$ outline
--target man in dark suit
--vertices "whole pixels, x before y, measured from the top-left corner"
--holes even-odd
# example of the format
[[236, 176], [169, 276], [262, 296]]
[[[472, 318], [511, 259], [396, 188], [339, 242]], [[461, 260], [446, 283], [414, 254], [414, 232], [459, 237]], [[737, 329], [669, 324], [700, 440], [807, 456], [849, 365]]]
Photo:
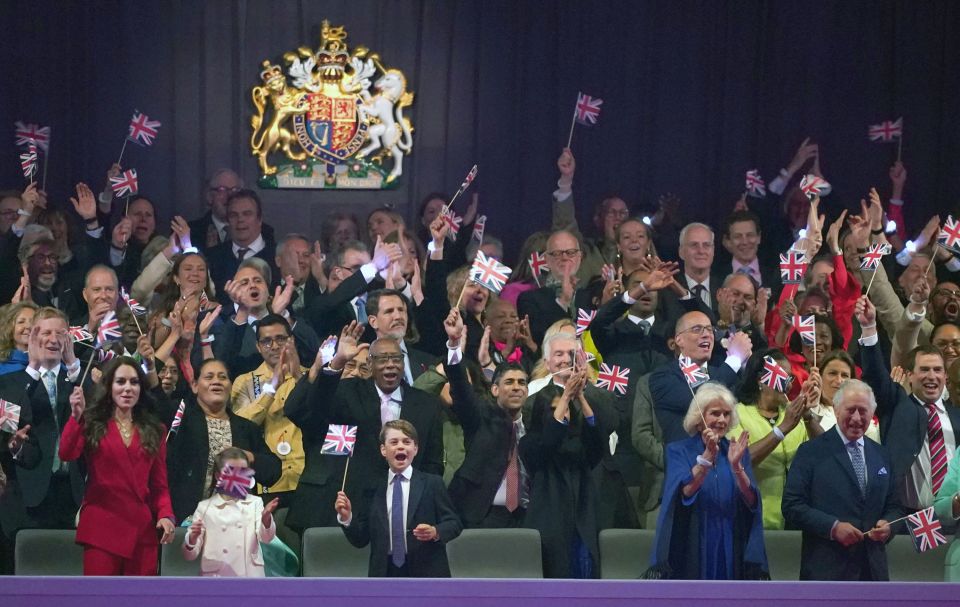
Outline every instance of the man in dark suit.
[[[676, 359], [663, 364], [651, 374], [649, 381], [650, 392], [653, 399], [656, 416], [663, 433], [663, 444], [689, 437], [682, 424], [691, 400], [690, 390]], [[706, 314], [699, 312], [688, 312], [677, 321], [674, 338], [678, 352], [702, 367], [706, 367], [712, 355], [715, 338], [712, 324]], [[729, 338], [726, 361], [721, 366], [708, 368], [710, 379], [717, 381], [732, 389], [736, 384], [740, 369], [752, 353], [751, 339], [743, 333], [737, 333]]]
[[360, 510], [354, 519], [351, 502], [345, 492], [339, 492], [335, 503], [338, 519], [348, 540], [357, 547], [371, 546], [368, 577], [450, 577], [445, 544], [460, 535], [462, 527], [443, 484], [443, 477], [413, 469], [411, 463], [418, 451], [418, 435], [414, 426], [405, 420], [387, 421], [379, 435], [380, 452], [389, 466], [389, 480], [387, 486], [381, 482], [373, 497], [373, 504], [367, 509]]
[[411, 385], [423, 372], [437, 364], [437, 359], [432, 355], [409, 346], [404, 339], [407, 334], [409, 319], [409, 299], [400, 291], [392, 289], [382, 289], [369, 293], [367, 300], [368, 323], [375, 332], [376, 339], [388, 338], [397, 341], [404, 356], [404, 381]]
[[320, 284], [316, 275], [323, 277], [322, 272], [319, 268], [314, 269], [314, 265], [320, 263], [320, 259], [315, 259], [312, 254], [311, 244], [303, 234], [291, 233], [283, 237], [277, 244], [275, 262], [279, 269], [279, 276], [274, 277], [274, 284], [285, 288], [287, 279], [292, 278], [294, 285], [294, 292], [291, 299], [290, 312], [300, 316], [307, 305], [311, 301], [321, 293]]
[[889, 579], [884, 545], [891, 533], [889, 522], [901, 515], [894, 496], [893, 465], [884, 448], [864, 436], [877, 406], [873, 391], [863, 382], [852, 378], [841, 386], [834, 398], [837, 427], [800, 446], [790, 467], [782, 501], [782, 511], [788, 527], [797, 527], [803, 531], [800, 580], [861, 581], [885, 581]]
[[[227, 218], [230, 230], [230, 239], [208, 250], [207, 257], [211, 278], [216, 286], [217, 292], [223, 294], [225, 282], [233, 277], [242, 261], [251, 257], [257, 257], [267, 262], [274, 276], [279, 276], [279, 271], [275, 264], [275, 243], [264, 238], [262, 231], [262, 204], [258, 195], [252, 190], [242, 189], [230, 195], [227, 201]], [[221, 304], [230, 305], [225, 297], [221, 297]]]
[[[742, 273], [753, 279], [760, 287], [769, 288], [778, 295], [781, 287], [778, 266], [774, 259], [760, 259], [760, 248], [762, 241], [762, 234], [759, 217], [748, 209], [731, 213], [724, 222], [722, 244], [727, 254], [720, 263], [719, 269], [730, 274]], [[729, 264], [729, 269], [725, 264]]]
[[[206, 184], [205, 199], [209, 210], [202, 216], [189, 222], [191, 243], [203, 252], [230, 240], [229, 226], [227, 216], [227, 201], [230, 195], [240, 191], [244, 187], [243, 180], [232, 169], [220, 168], [215, 171]], [[263, 238], [268, 242], [274, 242], [274, 229], [265, 223], [262, 227]]]
[[946, 380], [946, 372], [942, 353], [934, 346], [920, 346], [909, 352], [902, 361], [902, 366], [907, 370], [910, 383], [910, 395], [899, 385], [891, 380], [878, 345], [875, 308], [865, 295], [856, 304], [856, 315], [862, 330], [860, 341], [863, 379], [876, 392], [882, 440], [892, 459], [895, 474], [898, 501], [907, 509], [916, 510], [932, 506], [934, 497], [946, 476], [947, 464], [955, 454], [960, 428], [960, 412], [943, 397]]
[[444, 367], [450, 386], [453, 410], [463, 429], [466, 454], [463, 464], [455, 473], [449, 487], [451, 498], [466, 528], [496, 528], [521, 527], [529, 499], [528, 478], [518, 452], [519, 441], [525, 433], [521, 413], [528, 394], [526, 371], [517, 363], [501, 363], [494, 373], [491, 391], [496, 401], [493, 405], [485, 399], [479, 398], [469, 382], [462, 363], [466, 338], [459, 310], [451, 310], [445, 322], [449, 351]]
[[[735, 273], [727, 276], [716, 293], [718, 305], [716, 317], [715, 341], [719, 342], [734, 332], [743, 332], [751, 339], [753, 352], [769, 347], [763, 328], [767, 305], [766, 293], [760, 293], [754, 280], [746, 274]], [[726, 350], [721, 347], [715, 349], [711, 362], [714, 365], [720, 365], [726, 357]]]
[[59, 439], [70, 413], [69, 396], [80, 373], [80, 361], [74, 356], [72, 342], [67, 334], [68, 322], [61, 311], [46, 306], [36, 313], [30, 338], [28, 367], [24, 370], [0, 377], [0, 398], [13, 403], [24, 403], [32, 417], [30, 434], [40, 454], [14, 454], [16, 479], [3, 499], [0, 518], [6, 534], [11, 537], [22, 526], [52, 529], [73, 529], [76, 512], [82, 500], [84, 472], [79, 462], [63, 463], [58, 456]]
[[403, 355], [397, 341], [387, 338], [377, 340], [369, 347], [369, 358], [372, 368], [372, 379], [353, 378], [341, 380], [340, 375], [345, 365], [358, 354], [362, 326], [353, 322], [341, 333], [336, 353], [325, 367], [322, 356], [318, 356], [309, 372], [299, 380], [284, 404], [284, 414], [302, 430], [306, 463], [287, 522], [291, 527], [303, 529], [313, 526], [334, 526], [336, 522], [329, 507], [341, 486], [347, 458], [322, 455], [327, 423], [357, 425], [357, 437], [346, 482], [346, 491], [361, 509], [367, 507], [387, 467], [378, 451], [378, 436], [383, 423], [392, 419], [403, 419], [413, 423], [420, 437], [419, 452], [412, 461], [415, 468], [438, 475], [443, 473], [443, 451], [441, 405], [436, 397], [406, 384], [403, 380]]
[[46, 235], [31, 237], [29, 229], [18, 251], [20, 265], [26, 265], [30, 286], [30, 298], [39, 306], [52, 306], [64, 312], [70, 321], [79, 321], [85, 310], [81, 295], [83, 284], [83, 272], [61, 272], [54, 241]]
[[541, 344], [547, 329], [555, 322], [565, 318], [572, 319], [576, 317], [578, 308], [594, 309], [588, 291], [584, 288], [578, 289], [576, 276], [583, 256], [579, 241], [570, 231], [559, 230], [552, 233], [547, 242], [546, 253], [549, 274], [547, 281], [554, 284], [523, 293], [518, 297], [517, 306], [519, 318], [529, 317], [531, 334], [536, 344]]

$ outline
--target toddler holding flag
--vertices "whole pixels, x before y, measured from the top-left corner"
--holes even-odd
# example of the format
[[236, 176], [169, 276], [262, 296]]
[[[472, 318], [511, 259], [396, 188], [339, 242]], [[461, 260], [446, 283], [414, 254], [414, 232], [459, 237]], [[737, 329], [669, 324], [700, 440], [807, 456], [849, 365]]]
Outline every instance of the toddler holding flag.
[[265, 507], [260, 497], [248, 493], [254, 485], [254, 473], [243, 450], [235, 447], [228, 447], [217, 455], [214, 463], [216, 487], [213, 496], [198, 504], [182, 548], [186, 560], [194, 560], [201, 555], [201, 575], [215, 577], [265, 577], [264, 561], [260, 543], [269, 543], [275, 537], [276, 531], [272, 515], [279, 502], [274, 498]]

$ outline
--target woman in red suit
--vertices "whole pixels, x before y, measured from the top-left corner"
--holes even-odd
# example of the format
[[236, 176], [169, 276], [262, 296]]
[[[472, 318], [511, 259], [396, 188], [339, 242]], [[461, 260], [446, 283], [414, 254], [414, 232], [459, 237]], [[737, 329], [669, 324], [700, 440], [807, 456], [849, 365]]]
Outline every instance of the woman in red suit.
[[88, 479], [81, 509], [76, 539], [84, 548], [83, 566], [85, 575], [157, 575], [158, 533], [163, 532], [159, 543], [170, 544], [174, 536], [173, 512], [167, 484], [165, 460], [165, 427], [149, 411], [145, 377], [134, 359], [123, 356], [105, 371], [100, 383], [102, 394], [87, 410], [82, 389], [76, 386], [70, 398], [72, 414], [62, 433], [59, 454], [64, 462], [85, 456], [88, 470]]

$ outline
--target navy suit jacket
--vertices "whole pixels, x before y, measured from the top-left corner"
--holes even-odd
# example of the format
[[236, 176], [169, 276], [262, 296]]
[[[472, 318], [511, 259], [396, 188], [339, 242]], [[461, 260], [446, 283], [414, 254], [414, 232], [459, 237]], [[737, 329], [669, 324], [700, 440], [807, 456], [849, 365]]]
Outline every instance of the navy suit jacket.
[[888, 580], [888, 572], [884, 544], [867, 539], [848, 548], [829, 538], [835, 521], [847, 522], [864, 532], [873, 528], [878, 520], [893, 521], [901, 515], [895, 496], [895, 485], [890, 459], [885, 449], [870, 439], [864, 437], [864, 453], [867, 476], [866, 496], [861, 493], [844, 441], [837, 429], [832, 429], [800, 446], [789, 469], [782, 502], [782, 511], [788, 527], [798, 528], [803, 532], [800, 580]]
[[[414, 469], [410, 481], [406, 521], [407, 525], [406, 538], [406, 565], [410, 577], [451, 577], [446, 552], [446, 543], [458, 537], [462, 528], [443, 483], [442, 477]], [[387, 577], [390, 545], [390, 532], [386, 502], [386, 482], [381, 482], [374, 495], [370, 508], [356, 512], [351, 524], [342, 528], [348, 540], [358, 548], [371, 544], [368, 577]], [[410, 531], [420, 524], [435, 525], [439, 537], [437, 541], [421, 541], [416, 539]], [[384, 475], [383, 481], [390, 475]]]
[[[683, 420], [689, 408], [692, 398], [689, 388], [676, 359], [672, 359], [652, 372], [649, 379], [649, 386], [657, 419], [662, 430], [664, 445], [673, 441], [686, 439], [690, 436], [683, 428]], [[733, 390], [738, 380], [738, 375], [727, 363], [719, 366], [709, 366], [710, 380], [719, 382]]]
[[[211, 278], [216, 288], [220, 302], [225, 308], [232, 307], [232, 303], [225, 291], [224, 286], [227, 280], [232, 279], [240, 266], [240, 262], [233, 253], [232, 242], [228, 240], [206, 251], [206, 256]], [[264, 236], [265, 248], [253, 255], [265, 261], [271, 269], [272, 281], [278, 280], [279, 272], [275, 262], [276, 254], [276, 246]], [[268, 290], [272, 285], [267, 285]]]

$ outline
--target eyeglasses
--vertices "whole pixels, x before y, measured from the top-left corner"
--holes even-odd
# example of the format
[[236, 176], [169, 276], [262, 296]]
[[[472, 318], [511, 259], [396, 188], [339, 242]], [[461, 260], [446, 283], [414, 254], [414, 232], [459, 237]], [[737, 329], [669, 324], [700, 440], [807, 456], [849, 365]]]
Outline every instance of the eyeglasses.
[[277, 336], [260, 338], [257, 343], [264, 348], [270, 348], [274, 346], [281, 347], [286, 344], [290, 337], [286, 335], [279, 335]]
[[557, 250], [547, 252], [547, 255], [554, 259], [567, 258], [574, 258], [580, 253], [579, 249], [573, 248], [575, 249]]
[[620, 218], [624, 218], [629, 216], [629, 211], [626, 209], [608, 209], [605, 213], [606, 216], [611, 217]]
[[684, 330], [679, 332], [678, 335], [684, 333], [689, 332], [695, 335], [699, 336], [705, 333], [712, 333], [715, 328], [711, 325], [694, 325]]
[[219, 187], [210, 187], [209, 191], [213, 193], [217, 193], [221, 194], [228, 193], [234, 193], [239, 192], [241, 188], [235, 187], [217, 186]]
[[404, 360], [404, 356], [401, 352], [400, 354], [387, 354], [375, 355], [368, 357], [373, 361], [379, 364], [383, 364], [392, 363], [402, 364]]
[[940, 288], [933, 292], [933, 296], [941, 296], [951, 298], [960, 298], [960, 291], [955, 290], [951, 290], [944, 288]]
[[39, 253], [32, 255], [28, 258], [42, 263], [44, 262], [48, 262], [53, 264], [57, 263], [59, 259], [57, 255], [53, 254], [42, 254]]
[[960, 350], [960, 338], [955, 340], [943, 341], [937, 340], [933, 342], [933, 345], [941, 350], [949, 348], [952, 348], [956, 350]]

